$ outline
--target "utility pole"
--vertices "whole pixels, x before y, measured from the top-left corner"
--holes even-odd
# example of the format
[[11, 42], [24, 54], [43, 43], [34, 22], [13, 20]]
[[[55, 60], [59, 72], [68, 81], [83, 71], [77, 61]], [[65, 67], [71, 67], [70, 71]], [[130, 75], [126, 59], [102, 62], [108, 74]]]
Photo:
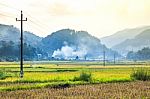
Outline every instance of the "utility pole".
[[105, 49], [103, 52], [103, 66], [105, 66]]
[[115, 61], [116, 56], [114, 52], [114, 64], [116, 63], [116, 59]]
[[105, 45], [103, 45], [103, 66], [105, 66]]
[[28, 21], [27, 20], [27, 18], [24, 20], [23, 19], [23, 15], [21, 10], [21, 19], [19, 20], [16, 18], [16, 21], [19, 21], [21, 22], [21, 39], [20, 37], [21, 42], [20, 49], [21, 47], [20, 54], [20, 77], [23, 78], [23, 73], [24, 75], [23, 70], [23, 21]]

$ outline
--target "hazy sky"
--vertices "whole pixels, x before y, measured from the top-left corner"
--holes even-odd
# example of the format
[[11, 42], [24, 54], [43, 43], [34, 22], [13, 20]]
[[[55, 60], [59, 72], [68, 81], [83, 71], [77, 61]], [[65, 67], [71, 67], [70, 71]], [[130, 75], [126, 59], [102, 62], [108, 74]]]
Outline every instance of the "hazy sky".
[[20, 10], [23, 10], [24, 16], [28, 18], [28, 22], [24, 22], [24, 30], [26, 30], [31, 31], [40, 36], [45, 36], [51, 33], [60, 29], [69, 28], [77, 30], [83, 30], [87, 31], [91, 34], [100, 38], [101, 37], [113, 34], [117, 31], [127, 28], [139, 27], [140, 26], [150, 25], [150, 0], [0, 0], [0, 23], [9, 24], [15, 25], [16, 26], [20, 28], [20, 23], [15, 21], [15, 17], [20, 18]]

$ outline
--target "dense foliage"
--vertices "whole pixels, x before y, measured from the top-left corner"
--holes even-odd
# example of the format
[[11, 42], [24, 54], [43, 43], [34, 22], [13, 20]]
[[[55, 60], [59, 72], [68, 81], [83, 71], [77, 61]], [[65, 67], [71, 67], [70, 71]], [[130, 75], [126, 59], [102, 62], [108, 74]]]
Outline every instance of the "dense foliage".
[[150, 58], [150, 48], [148, 47], [147, 47], [143, 48], [143, 49], [136, 52], [131, 51], [127, 54], [127, 58], [132, 60], [136, 60], [134, 61], [139, 60], [149, 60]]
[[92, 81], [92, 77], [91, 73], [82, 72], [79, 77], [75, 77], [74, 80], [75, 81], [90, 81], [88, 82]]
[[5, 79], [6, 78], [6, 74], [4, 72], [0, 71], [0, 80]]
[[[7, 42], [5, 41], [0, 41], [0, 61], [18, 61], [20, 58], [20, 45], [18, 44], [16, 44], [12, 41]], [[23, 51], [24, 55], [24, 60], [33, 60], [33, 59], [37, 60], [38, 58], [37, 54], [43, 54], [41, 50], [25, 43], [24, 44], [24, 48], [23, 46], [24, 52]]]
[[140, 68], [142, 69], [139, 69], [135, 71], [131, 74], [131, 77], [137, 80], [140, 80], [145, 81], [150, 80], [150, 74], [149, 70], [147, 70], [143, 68], [144, 69]]

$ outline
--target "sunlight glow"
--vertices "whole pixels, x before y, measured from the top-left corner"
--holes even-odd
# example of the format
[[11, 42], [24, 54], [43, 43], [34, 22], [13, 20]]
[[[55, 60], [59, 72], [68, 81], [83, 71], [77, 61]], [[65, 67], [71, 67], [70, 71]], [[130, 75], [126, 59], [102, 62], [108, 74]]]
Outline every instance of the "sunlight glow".
[[29, 21], [24, 23], [25, 30], [31, 31], [40, 36], [45, 36], [51, 33], [52, 32], [59, 30], [59, 29], [68, 28], [79, 30], [83, 30], [87, 31], [93, 35], [99, 37], [99, 38], [105, 36], [110, 35], [122, 29], [136, 27], [145, 25], [149, 25], [150, 23], [149, 19], [150, 15], [149, 8], [150, 10], [150, 0], [0, 0], [0, 23], [14, 25], [20, 28], [20, 24], [17, 22], [15, 22], [15, 17], [20, 17], [20, 10], [23, 10], [24, 14], [24, 17], [28, 17]]

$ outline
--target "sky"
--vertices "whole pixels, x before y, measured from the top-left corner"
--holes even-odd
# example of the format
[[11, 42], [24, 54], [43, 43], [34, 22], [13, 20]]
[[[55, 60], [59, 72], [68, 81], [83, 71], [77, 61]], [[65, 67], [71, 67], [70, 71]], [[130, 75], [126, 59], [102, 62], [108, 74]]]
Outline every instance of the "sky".
[[83, 30], [89, 32], [90, 34], [99, 38], [107, 36], [112, 34], [123, 29], [129, 28], [133, 28], [137, 27], [146, 26], [150, 25], [150, 0], [0, 0], [0, 23], [3, 24], [13, 25], [19, 28], [20, 28], [20, 22], [16, 22], [15, 18], [21, 19], [20, 18], [20, 11], [23, 10], [24, 20], [27, 16], [28, 20], [28, 21], [23, 23], [24, 25], [24, 30], [26, 31], [30, 31], [39, 36], [44, 37], [58, 30], [67, 28], [74, 29], [77, 31]]

